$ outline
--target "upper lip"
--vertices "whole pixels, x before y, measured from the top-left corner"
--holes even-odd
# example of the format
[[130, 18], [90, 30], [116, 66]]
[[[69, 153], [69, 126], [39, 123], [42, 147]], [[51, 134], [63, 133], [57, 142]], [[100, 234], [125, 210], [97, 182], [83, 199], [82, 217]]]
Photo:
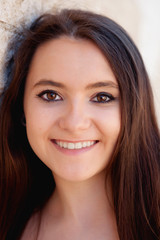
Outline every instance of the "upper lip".
[[67, 140], [57, 139], [51, 139], [51, 141], [53, 141], [58, 142], [56, 141], [61, 142], [66, 142], [71, 143], [84, 142], [93, 141], [98, 142], [98, 140], [91, 139], [87, 140], [75, 140], [77, 141], [73, 140], [75, 141], [71, 140]]

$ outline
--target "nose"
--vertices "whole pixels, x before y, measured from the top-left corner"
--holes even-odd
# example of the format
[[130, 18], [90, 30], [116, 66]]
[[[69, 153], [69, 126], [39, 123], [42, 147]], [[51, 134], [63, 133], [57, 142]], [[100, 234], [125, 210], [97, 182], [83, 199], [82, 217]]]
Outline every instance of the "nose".
[[85, 130], [89, 128], [91, 124], [91, 119], [88, 112], [87, 113], [87, 109], [79, 103], [75, 101], [73, 104], [69, 104], [65, 109], [62, 116], [59, 119], [59, 124], [60, 128], [69, 132], [73, 133], [77, 133], [80, 131], [81, 131]]

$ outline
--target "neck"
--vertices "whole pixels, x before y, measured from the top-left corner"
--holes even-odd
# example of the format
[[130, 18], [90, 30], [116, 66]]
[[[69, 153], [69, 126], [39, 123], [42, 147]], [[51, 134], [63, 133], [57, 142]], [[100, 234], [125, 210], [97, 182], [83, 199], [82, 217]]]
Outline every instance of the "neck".
[[113, 210], [112, 206], [110, 185], [107, 181], [107, 187], [105, 184], [105, 173], [102, 173], [88, 180], [80, 182], [68, 182], [56, 176], [55, 175], [56, 189], [48, 204], [48, 210], [53, 211], [56, 215], [60, 216], [60, 215], [71, 220], [72, 218], [74, 222], [84, 223], [84, 219], [89, 222], [94, 219], [98, 217], [103, 218], [107, 218], [113, 217]]
[[102, 173], [88, 180], [79, 182], [70, 182], [62, 179], [56, 176], [54, 176], [56, 184], [56, 189], [43, 210], [41, 217], [41, 230], [40, 235], [45, 236], [44, 233], [46, 234], [55, 235], [55, 239], [64, 239], [111, 239], [118, 240], [118, 235], [116, 221], [114, 211], [112, 206], [111, 189], [108, 179], [107, 186], [105, 184], [105, 173]]

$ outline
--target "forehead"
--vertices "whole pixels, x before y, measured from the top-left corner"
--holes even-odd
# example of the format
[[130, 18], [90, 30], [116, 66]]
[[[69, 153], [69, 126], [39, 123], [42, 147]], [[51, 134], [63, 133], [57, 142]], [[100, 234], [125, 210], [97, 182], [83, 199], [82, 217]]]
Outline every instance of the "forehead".
[[60, 38], [49, 41], [39, 46], [34, 55], [30, 66], [29, 73], [27, 78], [34, 84], [36, 80], [43, 79], [51, 79], [62, 82], [66, 84], [71, 81], [72, 84], [77, 82], [81, 84], [92, 81], [107, 80], [111, 80], [116, 82], [115, 77], [105, 56], [101, 51], [92, 41], [84, 39], [76, 39], [68, 37], [60, 37]]

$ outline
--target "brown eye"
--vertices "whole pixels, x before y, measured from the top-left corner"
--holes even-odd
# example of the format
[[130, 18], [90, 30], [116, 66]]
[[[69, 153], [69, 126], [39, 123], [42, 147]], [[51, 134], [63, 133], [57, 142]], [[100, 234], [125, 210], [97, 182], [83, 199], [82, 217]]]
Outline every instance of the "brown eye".
[[112, 95], [104, 92], [101, 92], [97, 94], [92, 100], [93, 102], [102, 103], [107, 103], [115, 99]]
[[55, 100], [56, 98], [56, 96], [57, 94], [53, 92], [49, 93], [51, 92], [45, 94], [45, 95], [48, 101], [49, 100]]
[[62, 100], [61, 96], [59, 96], [59, 94], [54, 91], [50, 90], [45, 90], [47, 91], [44, 91], [39, 94], [38, 93], [38, 97], [42, 98], [44, 100], [49, 102], [52, 101], [54, 101], [52, 102]]
[[108, 96], [104, 95], [98, 95], [97, 97], [97, 101], [100, 102], [105, 102], [109, 100]]

